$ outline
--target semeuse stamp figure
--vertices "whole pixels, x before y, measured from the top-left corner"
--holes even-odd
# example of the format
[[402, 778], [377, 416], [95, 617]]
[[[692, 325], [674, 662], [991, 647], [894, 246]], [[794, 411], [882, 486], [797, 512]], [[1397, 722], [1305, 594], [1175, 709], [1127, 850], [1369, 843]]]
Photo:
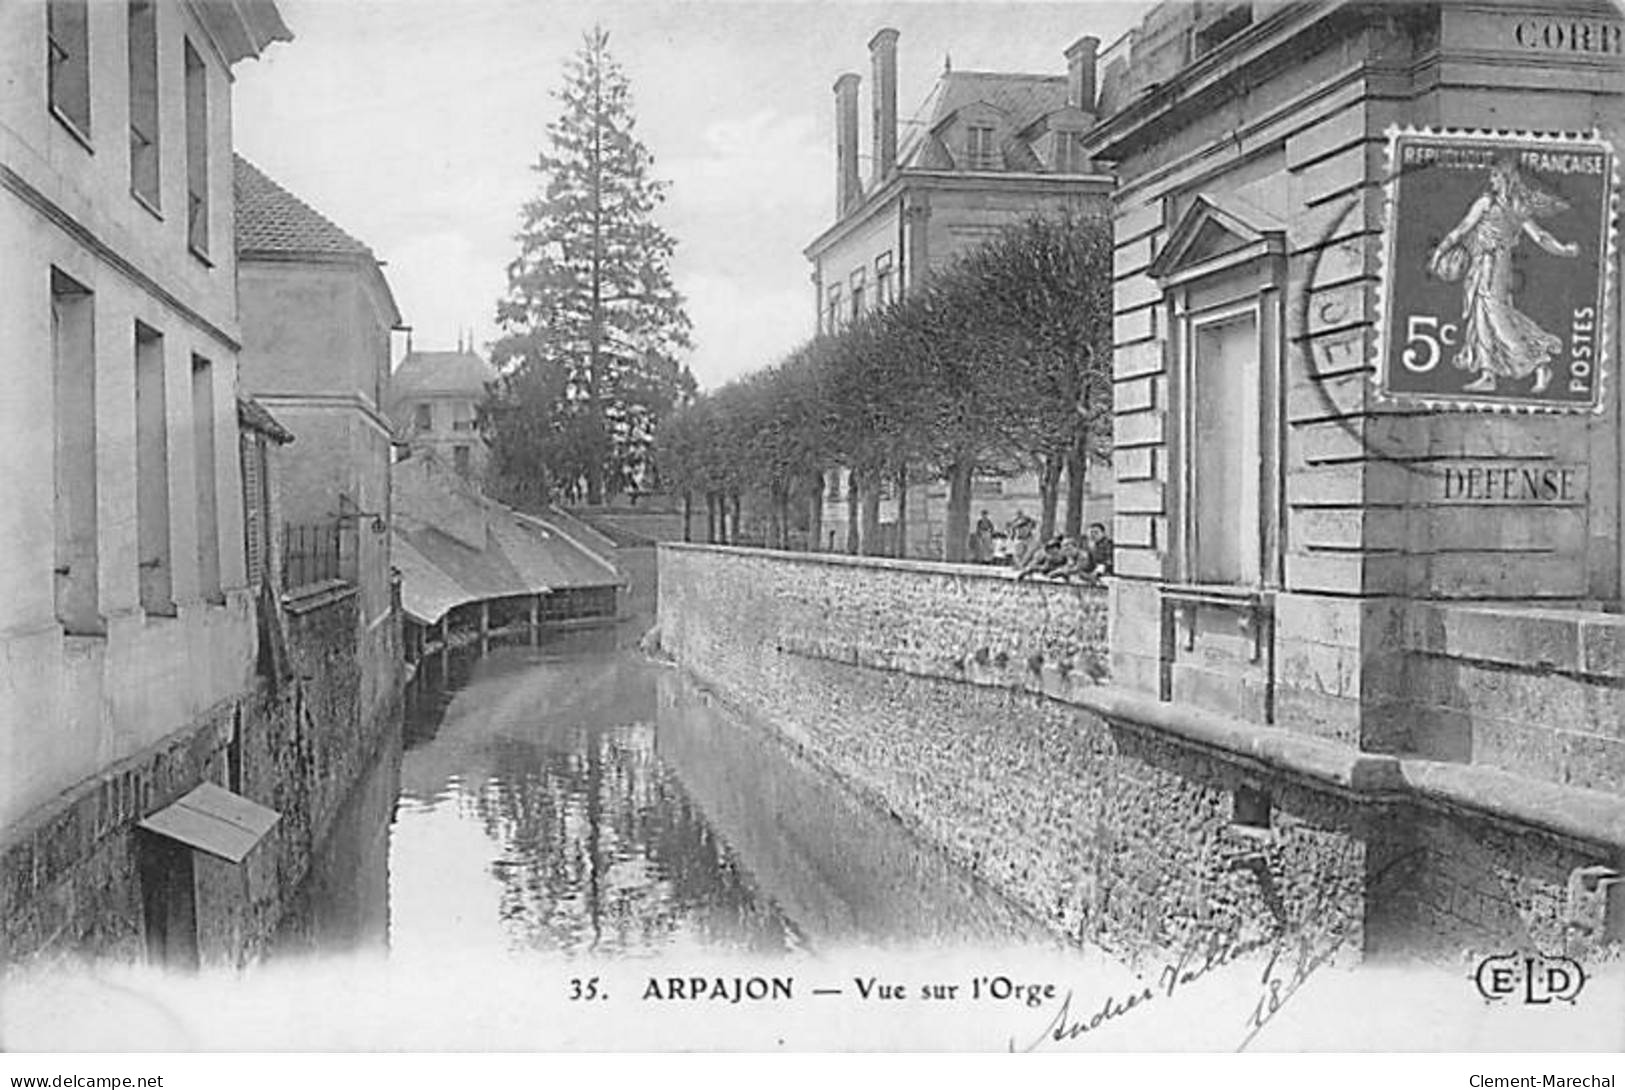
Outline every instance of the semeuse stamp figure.
[[1544, 393], [1552, 378], [1551, 358], [1563, 350], [1563, 338], [1549, 332], [1517, 308], [1514, 298], [1513, 252], [1525, 234], [1550, 255], [1572, 259], [1579, 254], [1578, 243], [1560, 241], [1536, 221], [1538, 217], [1567, 211], [1568, 203], [1526, 181], [1511, 156], [1501, 156], [1491, 170], [1487, 190], [1475, 200], [1464, 217], [1435, 248], [1428, 261], [1429, 271], [1443, 280], [1462, 280], [1463, 293], [1461, 345], [1451, 361], [1457, 369], [1478, 372], [1478, 378], [1462, 387], [1465, 392], [1493, 392], [1498, 378], [1519, 379], [1535, 375], [1530, 393]]

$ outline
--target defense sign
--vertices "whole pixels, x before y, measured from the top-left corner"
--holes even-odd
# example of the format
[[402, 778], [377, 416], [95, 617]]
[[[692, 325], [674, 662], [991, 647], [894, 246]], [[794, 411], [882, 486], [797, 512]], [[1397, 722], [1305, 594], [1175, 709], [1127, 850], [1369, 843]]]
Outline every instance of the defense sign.
[[1382, 394], [1391, 399], [1460, 408], [1514, 408], [1548, 410], [1595, 410], [1601, 407], [1613, 245], [1612, 204], [1614, 157], [1610, 145], [1599, 139], [1412, 130], [1391, 132], [1384, 286], [1385, 303], [1378, 376]]

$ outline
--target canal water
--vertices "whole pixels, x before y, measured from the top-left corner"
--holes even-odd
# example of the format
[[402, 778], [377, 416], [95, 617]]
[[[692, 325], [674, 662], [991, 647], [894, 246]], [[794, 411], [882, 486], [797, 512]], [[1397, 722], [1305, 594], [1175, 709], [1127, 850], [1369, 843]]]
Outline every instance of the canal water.
[[[178, 974], [118, 965], [9, 984], [0, 1015], [0, 1041], [24, 1050], [280, 1051], [870, 1050], [1051, 1048], [1228, 1051], [1253, 1038], [1249, 1016], [1268, 1001], [1269, 959], [1203, 968], [1175, 992], [1159, 985], [1174, 963], [1137, 974], [1099, 951], [1064, 944], [785, 744], [768, 728], [742, 719], [670, 666], [647, 659], [632, 646], [644, 626], [634, 623], [453, 655], [413, 684], [403, 727], [352, 791], [269, 957], [246, 972]], [[1459, 973], [1365, 977], [1318, 971], [1254, 1048], [1505, 1048], [1576, 1039], [1571, 1025], [1491, 1023]], [[1581, 1035], [1593, 1050], [1618, 1048], [1619, 1004], [1597, 1010]]]
[[760, 726], [746, 721], [675, 670], [629, 646], [644, 626], [632, 621], [610, 628], [552, 634], [540, 643], [467, 650], [428, 666], [410, 691], [399, 748], [387, 749], [350, 800], [283, 936], [280, 952], [377, 952], [410, 961], [447, 955], [537, 954], [607, 958], [718, 954], [758, 957], [852, 947], [1006, 946], [1050, 943], [1042, 928]]

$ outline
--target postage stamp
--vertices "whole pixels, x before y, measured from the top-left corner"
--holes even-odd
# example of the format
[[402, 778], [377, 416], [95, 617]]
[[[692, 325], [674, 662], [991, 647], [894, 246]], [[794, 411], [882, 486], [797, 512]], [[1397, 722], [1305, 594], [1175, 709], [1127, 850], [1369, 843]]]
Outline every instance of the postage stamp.
[[1395, 129], [1391, 134], [1383, 284], [1386, 299], [1377, 373], [1382, 394], [1391, 399], [1460, 408], [1597, 411], [1601, 408], [1613, 243], [1614, 151], [1602, 139], [1480, 132]]

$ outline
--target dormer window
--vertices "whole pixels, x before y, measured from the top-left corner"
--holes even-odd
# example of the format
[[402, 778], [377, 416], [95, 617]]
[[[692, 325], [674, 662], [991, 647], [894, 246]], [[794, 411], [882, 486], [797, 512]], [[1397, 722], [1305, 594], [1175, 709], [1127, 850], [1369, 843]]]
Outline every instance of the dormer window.
[[1089, 161], [1084, 153], [1080, 137], [1077, 133], [1062, 131], [1055, 134], [1054, 157], [1053, 170], [1057, 173], [1078, 174], [1089, 172]]
[[973, 125], [966, 128], [966, 168], [970, 170], [995, 170], [999, 165], [997, 148], [994, 137], [994, 130], [991, 126]]

